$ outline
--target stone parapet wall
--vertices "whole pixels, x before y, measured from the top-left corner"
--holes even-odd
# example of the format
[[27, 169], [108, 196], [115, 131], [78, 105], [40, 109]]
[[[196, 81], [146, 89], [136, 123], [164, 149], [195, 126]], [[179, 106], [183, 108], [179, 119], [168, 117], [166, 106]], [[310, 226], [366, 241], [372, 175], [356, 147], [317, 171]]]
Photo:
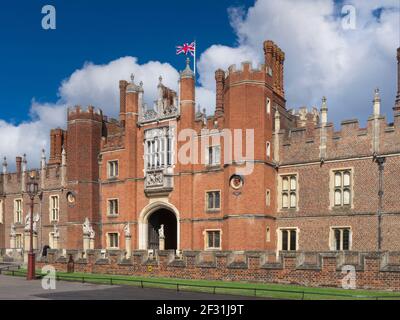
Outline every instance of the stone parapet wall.
[[356, 273], [356, 288], [400, 291], [400, 252], [284, 252], [277, 257], [274, 252], [249, 251], [243, 252], [221, 251], [212, 252], [196, 251], [184, 251], [177, 256], [173, 250], [159, 251], [153, 255], [146, 251], [134, 251], [131, 257], [127, 258], [125, 252], [117, 250], [109, 251], [89, 250], [85, 253], [79, 250], [49, 250], [47, 258], [39, 258], [37, 264], [39, 268], [51, 263], [58, 271], [67, 271], [67, 263], [71, 255], [74, 261], [74, 272], [81, 272], [105, 274], [194, 279], [240, 281], [304, 285], [314, 287], [342, 287], [342, 282], [347, 273], [343, 266], [353, 266]]

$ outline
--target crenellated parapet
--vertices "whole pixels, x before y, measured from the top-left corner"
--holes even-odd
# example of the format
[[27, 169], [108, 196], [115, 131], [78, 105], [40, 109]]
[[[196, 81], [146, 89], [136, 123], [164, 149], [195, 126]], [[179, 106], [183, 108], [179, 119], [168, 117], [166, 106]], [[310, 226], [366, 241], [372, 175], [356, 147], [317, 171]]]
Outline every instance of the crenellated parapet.
[[380, 115], [376, 117], [372, 116], [369, 119], [366, 127], [360, 127], [358, 119], [345, 120], [341, 122], [340, 130], [336, 131], [333, 124], [329, 122], [325, 124], [321, 123], [316, 112], [309, 113], [305, 113], [304, 109], [300, 109], [296, 122], [296, 126], [285, 130], [281, 130], [274, 134], [279, 136], [280, 164], [290, 164], [295, 163], [332, 160], [366, 156], [382, 155], [400, 152], [400, 123], [395, 121], [394, 123], [387, 123], [386, 118]]
[[103, 114], [101, 109], [98, 109], [92, 106], [88, 106], [86, 109], [82, 109], [81, 106], [76, 106], [72, 108], [68, 108], [68, 118], [67, 116], [68, 121], [81, 120], [91, 120], [101, 122], [103, 121]]
[[240, 67], [238, 67], [235, 65], [231, 65], [225, 73], [225, 87], [224, 85], [225, 90], [232, 86], [240, 84], [244, 82], [253, 82], [254, 84], [258, 84], [265, 85], [265, 71], [264, 65], [260, 65], [254, 68], [252, 62], [247, 61], [242, 63]]

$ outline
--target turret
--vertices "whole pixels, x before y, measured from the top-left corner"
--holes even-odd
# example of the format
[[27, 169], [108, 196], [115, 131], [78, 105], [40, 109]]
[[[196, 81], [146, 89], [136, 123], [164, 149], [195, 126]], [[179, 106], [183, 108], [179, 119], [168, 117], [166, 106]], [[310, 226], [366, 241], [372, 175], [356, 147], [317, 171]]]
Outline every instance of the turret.
[[142, 103], [141, 99], [143, 91], [142, 82], [140, 85], [136, 85], [134, 81], [134, 76], [132, 73], [131, 77], [131, 81], [126, 87], [126, 112], [125, 121], [128, 121], [128, 118], [135, 118], [135, 122], [136, 120], [136, 116], [138, 115], [139, 109], [141, 106], [140, 104]]
[[[68, 226], [67, 234], [70, 235], [66, 242], [66, 248], [82, 248], [82, 228], [81, 224], [87, 216], [93, 223], [95, 228], [100, 221], [99, 196], [99, 187], [98, 183], [99, 175], [99, 169], [98, 160], [103, 129], [103, 118], [102, 111], [90, 106], [84, 111], [79, 106], [68, 110], [68, 126], [67, 128], [68, 136], [65, 155], [60, 148], [60, 165], [65, 159], [67, 155], [66, 173], [67, 189], [75, 198], [75, 202], [67, 208], [68, 221], [72, 221], [75, 223]], [[96, 239], [96, 248], [100, 245], [99, 239]], [[65, 169], [62, 167], [62, 175]]]
[[186, 68], [180, 72], [180, 79], [179, 83], [180, 89], [180, 101], [181, 107], [180, 105], [181, 115], [181, 122], [182, 128], [191, 128], [193, 127], [195, 112], [195, 76], [193, 72], [190, 67], [190, 61], [189, 57], [186, 61]]

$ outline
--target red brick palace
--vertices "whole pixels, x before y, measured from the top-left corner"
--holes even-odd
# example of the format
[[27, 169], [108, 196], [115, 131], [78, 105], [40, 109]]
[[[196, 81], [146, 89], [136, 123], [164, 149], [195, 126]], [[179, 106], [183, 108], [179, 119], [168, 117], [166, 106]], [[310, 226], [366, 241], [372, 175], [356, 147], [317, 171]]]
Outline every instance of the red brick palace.
[[[196, 108], [195, 77], [188, 63], [181, 73], [177, 92], [163, 85], [161, 77], [158, 87], [159, 95], [153, 109], [144, 104], [144, 85], [132, 76], [131, 82], [120, 81], [120, 111], [118, 120], [108, 118], [92, 106], [69, 108], [66, 129], [52, 129], [50, 157], [47, 162], [43, 154], [40, 168], [33, 170], [39, 182], [40, 194], [35, 200], [36, 247], [40, 249], [45, 245], [60, 249], [102, 248], [127, 250], [148, 249], [211, 250], [343, 251], [400, 250], [400, 198], [398, 194], [400, 182], [400, 86], [394, 108], [394, 123], [388, 123], [380, 111], [379, 89], [371, 97], [370, 115], [365, 128], [360, 127], [358, 120], [343, 121], [338, 132], [328, 118], [328, 101], [323, 97], [320, 109], [303, 107], [296, 111], [286, 109], [283, 70], [285, 55], [271, 40], [264, 43], [265, 62], [256, 69], [248, 62], [215, 72], [216, 90], [215, 112], [211, 117]], [[0, 249], [22, 249], [25, 245], [25, 218], [29, 212], [29, 199], [25, 187], [32, 170], [28, 170], [25, 157], [16, 157], [16, 172], [8, 172], [6, 158], [0, 176]], [[243, 158], [226, 161], [230, 154], [224, 139], [234, 130], [242, 133]], [[192, 157], [187, 141], [192, 141], [202, 161], [180, 161], [183, 156]], [[253, 151], [249, 157], [246, 151], [248, 146], [246, 129], [253, 129]], [[252, 172], [244, 173], [238, 170], [248, 165]], [[397, 68], [400, 68], [400, 48], [397, 52]], [[190, 135], [180, 134], [192, 128]]]

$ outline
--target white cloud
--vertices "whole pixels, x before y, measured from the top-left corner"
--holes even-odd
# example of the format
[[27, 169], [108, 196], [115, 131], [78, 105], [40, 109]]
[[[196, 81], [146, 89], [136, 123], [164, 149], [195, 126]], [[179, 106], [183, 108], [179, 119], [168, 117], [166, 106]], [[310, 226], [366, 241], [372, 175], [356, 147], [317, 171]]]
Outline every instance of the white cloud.
[[177, 90], [178, 73], [169, 63], [161, 63], [157, 61], [151, 61], [140, 65], [135, 57], [123, 57], [104, 65], [95, 65], [91, 63], [86, 63], [83, 68], [74, 72], [67, 80], [63, 81], [59, 91], [62, 101], [66, 101], [68, 105], [92, 105], [102, 109], [105, 114], [115, 116], [119, 114], [119, 80], [123, 79], [130, 80], [130, 74], [134, 73], [136, 84], [143, 80], [145, 93], [145, 100], [152, 107], [153, 103], [151, 99], [155, 99], [157, 95], [157, 85], [159, 80], [159, 76], [163, 76], [163, 83], [170, 88]]
[[[214, 73], [217, 68], [227, 69], [229, 65], [251, 60], [254, 67], [263, 62], [263, 40], [270, 39], [277, 43], [286, 53], [285, 74], [286, 91], [289, 108], [305, 105], [320, 105], [320, 98], [324, 95], [328, 96], [329, 117], [337, 123], [341, 119], [358, 117], [364, 121], [371, 112], [373, 91], [376, 86], [381, 87], [383, 111], [390, 116], [394, 100], [396, 85], [396, 49], [399, 45], [399, 13], [400, 9], [398, 0], [352, 0], [357, 12], [357, 23], [356, 30], [343, 30], [337, 13], [340, 9], [333, 0], [283, 0], [277, 1], [259, 0], [246, 11], [240, 8], [232, 8], [228, 10], [230, 21], [237, 38], [237, 45], [233, 47], [216, 44], [211, 46], [202, 53], [198, 62], [199, 82], [200, 86], [196, 88], [196, 101], [211, 114], [215, 107], [215, 86]], [[119, 110], [119, 99], [118, 80], [123, 79], [129, 80], [130, 73], [135, 73], [135, 82], [144, 81], [145, 101], [151, 105], [157, 94], [156, 89], [159, 75], [163, 76], [163, 83], [177, 91], [178, 72], [170, 64], [153, 61], [142, 64], [134, 57], [123, 57], [102, 65], [96, 65], [89, 62], [62, 82], [59, 89], [59, 100], [55, 103], [38, 103], [33, 99], [30, 112], [31, 120], [17, 125], [0, 120], [0, 136], [4, 137], [0, 146], [0, 156], [8, 156], [10, 165], [15, 161], [15, 156], [27, 153], [30, 166], [37, 166], [40, 158], [40, 150], [44, 147], [48, 150], [49, 130], [54, 127], [65, 127], [66, 107], [78, 104], [84, 106], [93, 105], [102, 109], [106, 115], [117, 117]], [[372, 13], [378, 9], [382, 10], [379, 20]]]
[[28, 167], [38, 167], [42, 148], [44, 147], [49, 155], [49, 137], [50, 129], [58, 127], [66, 128], [66, 109], [75, 105], [87, 106], [92, 105], [101, 109], [108, 116], [118, 117], [119, 109], [119, 80], [123, 79], [130, 80], [130, 73], [135, 74], [135, 83], [143, 82], [145, 93], [145, 100], [151, 107], [157, 95], [157, 86], [160, 74], [163, 78], [163, 84], [177, 91], [178, 72], [170, 64], [151, 61], [144, 64], [138, 64], [136, 57], [122, 57], [104, 65], [95, 65], [91, 63], [87, 63], [81, 68], [72, 73], [70, 77], [62, 81], [59, 90], [59, 100], [55, 103], [39, 103], [33, 98], [30, 111], [30, 121], [24, 122], [17, 125], [0, 120], [0, 137], [6, 137], [0, 144], [0, 156], [7, 157], [10, 170], [15, 168], [15, 156], [27, 153]]
[[[282, 0], [278, 1], [258, 0], [247, 12], [242, 9], [231, 8], [229, 12], [232, 25], [237, 35], [238, 46], [234, 48], [225, 47], [219, 52], [214, 49], [221, 46], [212, 46], [200, 57], [200, 62], [214, 68], [227, 66], [225, 61], [240, 63], [243, 57], [239, 52], [246, 52], [245, 57], [252, 57], [255, 64], [263, 61], [262, 42], [267, 39], [272, 39], [286, 52], [285, 73], [285, 81], [288, 106], [296, 108], [303, 105], [320, 105], [320, 98], [325, 94], [328, 98], [331, 119], [337, 123], [345, 118], [361, 118], [364, 122], [371, 111], [371, 102], [375, 86], [381, 87], [384, 112], [390, 116], [396, 89], [396, 49], [399, 45], [400, 34], [399, 7], [398, 0], [371, 1], [357, 0], [352, 1], [357, 13], [356, 30], [343, 30], [341, 20], [337, 13], [342, 8], [336, 6], [334, 0]], [[205, 86], [210, 87], [211, 75], [201, 75], [200, 80]], [[382, 9], [380, 19], [373, 16], [373, 10]], [[199, 63], [199, 70], [203, 72], [207, 67], [200, 68]]]

